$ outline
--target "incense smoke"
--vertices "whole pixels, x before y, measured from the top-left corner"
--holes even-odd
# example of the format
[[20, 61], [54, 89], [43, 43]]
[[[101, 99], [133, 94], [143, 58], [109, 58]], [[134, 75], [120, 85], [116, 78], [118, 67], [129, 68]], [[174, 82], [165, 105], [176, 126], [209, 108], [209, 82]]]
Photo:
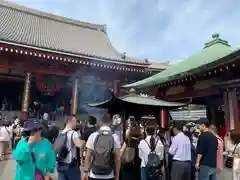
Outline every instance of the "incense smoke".
[[[107, 83], [109, 78], [106, 77], [105, 73], [98, 70], [92, 70], [83, 71], [83, 69], [79, 70], [80, 73], [80, 70], [82, 75], [79, 80], [78, 93], [78, 113], [82, 116], [90, 115], [99, 116], [104, 112], [107, 110], [96, 108], [88, 106], [89, 103], [97, 103], [105, 101], [111, 98], [112, 93]], [[72, 82], [71, 85], [68, 86], [72, 86]]]

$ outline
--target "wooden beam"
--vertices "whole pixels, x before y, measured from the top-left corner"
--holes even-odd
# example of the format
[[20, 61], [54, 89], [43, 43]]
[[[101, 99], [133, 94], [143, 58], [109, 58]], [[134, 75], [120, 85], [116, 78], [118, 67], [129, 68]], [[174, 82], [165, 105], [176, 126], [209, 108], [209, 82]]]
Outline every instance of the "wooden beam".
[[42, 69], [38, 68], [40, 69], [33, 67], [28, 67], [24, 66], [24, 67], [9, 65], [10, 64], [0, 64], [0, 68], [7, 69], [20, 70], [33, 73], [44, 74], [52, 75], [65, 76], [71, 76], [75, 74], [73, 73], [68, 73], [60, 71], [55, 71], [46, 69]]
[[10, 81], [23, 82], [24, 82], [24, 78], [22, 77], [18, 77], [8, 76], [0, 75], [0, 81], [6, 81], [6, 82]]
[[187, 99], [192, 98], [196, 98], [203, 97], [211, 95], [216, 95], [220, 94], [219, 90], [218, 89], [208, 88], [209, 89], [196, 90], [186, 91], [179, 93], [171, 95], [167, 95], [166, 98], [167, 100], [171, 100], [171, 101]]

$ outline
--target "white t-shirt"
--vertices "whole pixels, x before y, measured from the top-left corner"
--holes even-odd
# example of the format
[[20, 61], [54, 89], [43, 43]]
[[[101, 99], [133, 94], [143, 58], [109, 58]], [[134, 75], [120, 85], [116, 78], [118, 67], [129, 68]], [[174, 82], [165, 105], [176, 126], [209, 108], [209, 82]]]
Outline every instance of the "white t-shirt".
[[[94, 146], [95, 138], [100, 134], [97, 132], [95, 132], [90, 135], [86, 144], [86, 147], [91, 150], [94, 150]], [[108, 175], [97, 175], [93, 174], [93, 173], [91, 169], [89, 175], [90, 178], [99, 179], [109, 179], [114, 178], [114, 173], [112, 170], [112, 173]], [[114, 142], [114, 148], [117, 149], [117, 148], [121, 148], [121, 146], [119, 138], [116, 134], [113, 134]], [[103, 125], [100, 129], [100, 130], [111, 131], [110, 127], [104, 126]]]
[[0, 129], [0, 141], [2, 141], [7, 142], [11, 140], [13, 134], [13, 130], [11, 125], [10, 127], [5, 126], [1, 126]]
[[[141, 160], [141, 167], [145, 167], [147, 163], [148, 159], [148, 155], [150, 154], [151, 149], [149, 148], [150, 140], [151, 136], [148, 136], [144, 139], [146, 140], [141, 140], [138, 147], [139, 149], [139, 157]], [[160, 139], [155, 138], [155, 143], [157, 143], [155, 148], [155, 152], [158, 156], [160, 160], [163, 160], [164, 156], [164, 146], [161, 141]]]
[[67, 143], [66, 145], [69, 151], [70, 151], [69, 153], [63, 162], [67, 163], [71, 163], [74, 157], [75, 159], [76, 157], [76, 147], [73, 141], [77, 139], [80, 139], [80, 136], [78, 132], [70, 129], [64, 128], [66, 129], [63, 129], [61, 133], [66, 133], [67, 131]]

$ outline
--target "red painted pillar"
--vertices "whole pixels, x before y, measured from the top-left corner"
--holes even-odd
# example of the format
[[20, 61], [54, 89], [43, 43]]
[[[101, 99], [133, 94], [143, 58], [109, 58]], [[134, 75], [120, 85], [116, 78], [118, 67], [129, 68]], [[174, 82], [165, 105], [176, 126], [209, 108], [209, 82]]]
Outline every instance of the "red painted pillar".
[[160, 110], [160, 124], [162, 128], [168, 128], [169, 117], [169, 113], [168, 110]]
[[31, 73], [28, 73], [28, 71], [25, 75], [24, 93], [23, 94], [22, 104], [20, 116], [20, 120], [22, 121], [26, 121], [28, 119], [28, 115], [29, 101], [31, 86], [31, 75], [32, 77]]
[[234, 128], [236, 131], [240, 131], [240, 127], [239, 114], [238, 99], [236, 89], [233, 90], [231, 95], [233, 100], [232, 102], [234, 117]]
[[71, 110], [71, 114], [72, 116], [76, 116], [77, 111], [78, 97], [78, 81], [77, 77], [74, 81], [74, 82], [72, 90], [72, 97]]
[[224, 106], [225, 118], [225, 122], [226, 132], [230, 132], [228, 131], [233, 130], [240, 131], [239, 113], [238, 104], [238, 100], [236, 91], [233, 89], [231, 89], [224, 92]]

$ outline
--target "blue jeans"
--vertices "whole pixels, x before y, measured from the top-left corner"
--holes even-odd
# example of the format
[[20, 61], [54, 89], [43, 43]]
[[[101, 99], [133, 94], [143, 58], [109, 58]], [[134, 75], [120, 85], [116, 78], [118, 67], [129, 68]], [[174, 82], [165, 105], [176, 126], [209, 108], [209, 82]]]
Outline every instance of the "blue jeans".
[[58, 163], [57, 166], [58, 176], [58, 180], [81, 180], [81, 174], [80, 169], [77, 164], [70, 164], [62, 163]]
[[216, 168], [209, 167], [209, 166], [202, 165], [200, 166], [199, 175], [199, 180], [217, 180], [216, 175], [217, 175], [217, 171]]
[[143, 167], [142, 166], [140, 172], [141, 176], [141, 180], [147, 180], [145, 168]]

